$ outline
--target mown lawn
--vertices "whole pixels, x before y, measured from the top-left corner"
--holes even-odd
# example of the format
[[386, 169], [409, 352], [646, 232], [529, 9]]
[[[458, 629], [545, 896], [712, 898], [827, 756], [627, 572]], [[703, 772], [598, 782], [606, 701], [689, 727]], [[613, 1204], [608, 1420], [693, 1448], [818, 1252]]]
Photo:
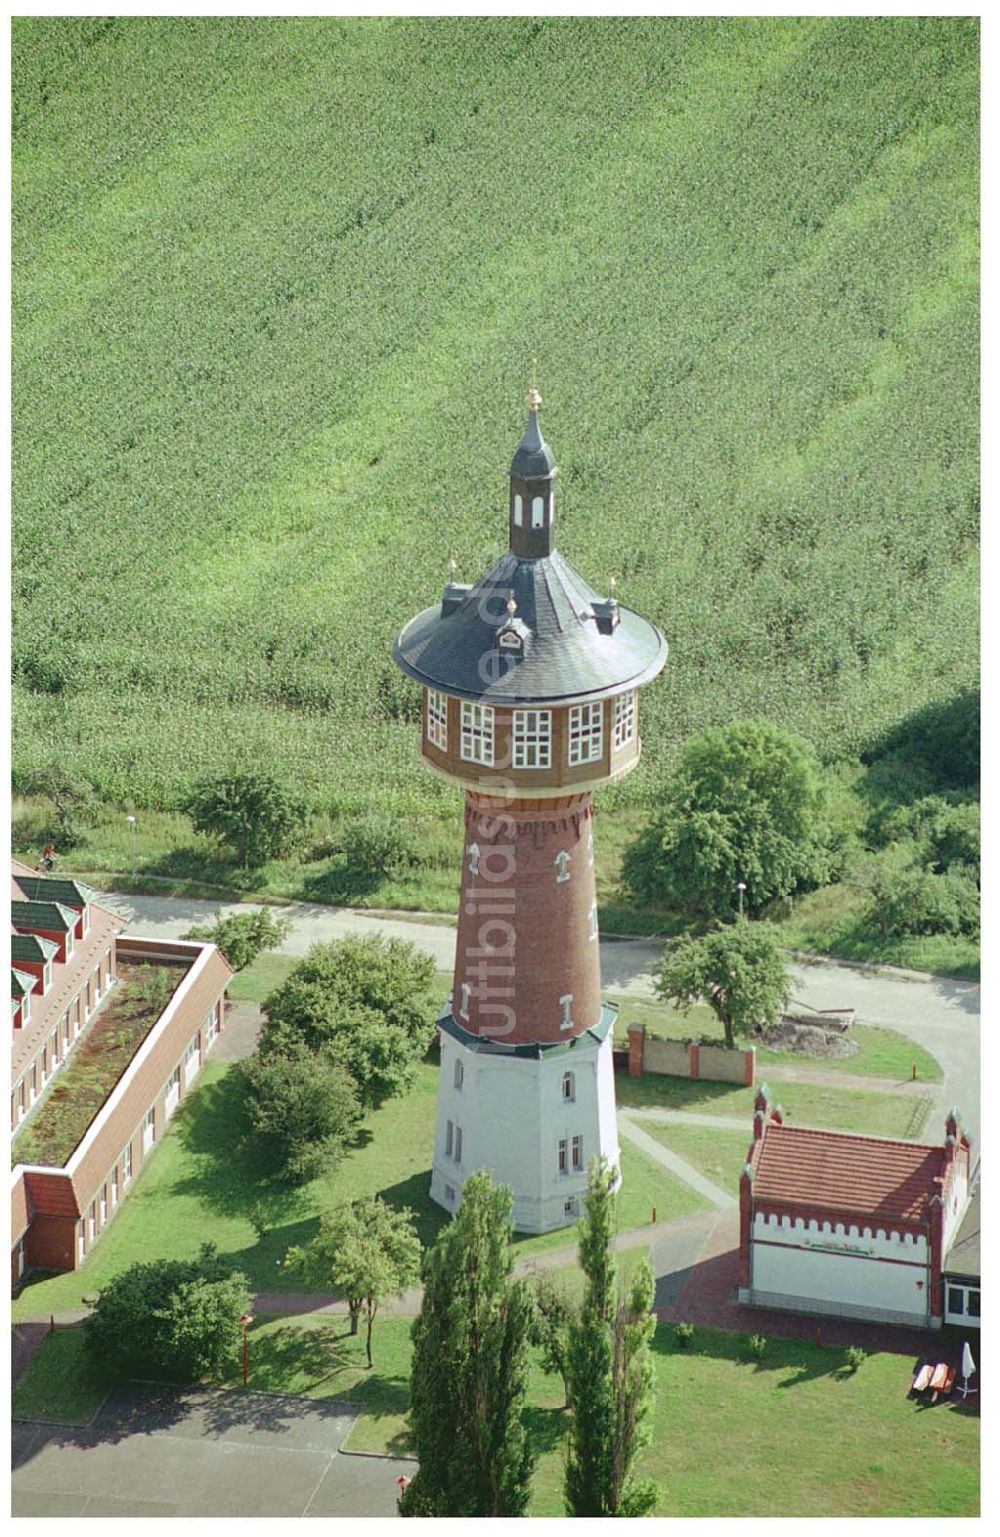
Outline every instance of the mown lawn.
[[[740, 1043], [755, 1046], [759, 1076], [765, 1076], [768, 1063], [896, 1080], [910, 1080], [914, 1064], [920, 1081], [940, 1081], [942, 1074], [939, 1064], [931, 1054], [899, 1032], [881, 1027], [858, 1024], [851, 1028], [849, 1037], [860, 1049], [848, 1058], [816, 1058], [801, 1053], [774, 1051], [760, 1045], [756, 1040]], [[703, 1003], [683, 1012], [664, 1004], [628, 998], [622, 1003], [616, 1029], [616, 1038], [624, 1045], [629, 1024], [642, 1024], [650, 1034], [663, 1039], [702, 1039], [722, 1042], [721, 1032], [716, 1016]], [[845, 998], [849, 997], [850, 981], [845, 977]]]
[[13, 1388], [12, 1415], [16, 1419], [72, 1424], [89, 1424], [106, 1395], [110, 1384], [103, 1374], [92, 1366], [85, 1351], [83, 1330], [79, 1327], [60, 1328], [46, 1338], [21, 1381]]
[[[846, 1372], [844, 1349], [796, 1340], [769, 1340], [760, 1362], [747, 1359], [745, 1336], [698, 1328], [686, 1350], [677, 1347], [672, 1325], [661, 1324], [654, 1334], [655, 1402], [652, 1439], [637, 1470], [660, 1481], [663, 1495], [658, 1514], [666, 1516], [938, 1516], [975, 1516], [979, 1507], [979, 1411], [948, 1402], [931, 1409], [907, 1399], [912, 1364], [907, 1357], [875, 1353], [852, 1376]], [[349, 1450], [405, 1453], [409, 1448], [405, 1423], [411, 1355], [410, 1320], [388, 1317], [376, 1323], [373, 1370], [365, 1368], [362, 1338], [348, 1335], [346, 1320], [261, 1318], [250, 1333], [250, 1390], [352, 1400], [366, 1411], [349, 1435]], [[566, 1418], [560, 1379], [543, 1375], [535, 1360], [530, 1376], [526, 1420], [537, 1457], [531, 1514], [561, 1516]], [[14, 1415], [40, 1418], [39, 1406], [66, 1410], [67, 1390], [79, 1392], [79, 1331], [66, 1331], [47, 1340], [15, 1398]], [[238, 1388], [240, 1370], [235, 1362], [227, 1381]]]
[[[30, 1282], [13, 1302], [15, 1320], [78, 1306], [135, 1259], [189, 1257], [205, 1242], [213, 1242], [246, 1272], [255, 1291], [276, 1292], [303, 1291], [302, 1282], [281, 1266], [288, 1247], [308, 1240], [316, 1230], [321, 1213], [343, 1200], [376, 1193], [397, 1207], [411, 1208], [423, 1243], [430, 1243], [449, 1218], [428, 1196], [436, 1110], [437, 1066], [430, 1060], [420, 1066], [410, 1093], [389, 1101], [366, 1119], [359, 1143], [330, 1176], [289, 1191], [269, 1189], [255, 1160], [238, 1152], [243, 1129], [239, 1077], [226, 1063], [207, 1063], [192, 1095], [182, 1103], [160, 1145], [137, 1177], [132, 1192], [82, 1270]], [[631, 1148], [624, 1147], [621, 1222], [626, 1227], [646, 1225], [655, 1205], [659, 1221], [697, 1208], [693, 1192]], [[517, 1240], [518, 1255], [575, 1245], [574, 1227], [560, 1232]], [[261, 1237], [250, 1219], [256, 1207], [267, 1227]]]
[[[769, 1086], [772, 1102], [781, 1104], [789, 1123], [896, 1137], [918, 1137], [924, 1129], [931, 1100], [928, 1096], [783, 1081]], [[751, 1135], [753, 1103], [759, 1087], [739, 1087], [645, 1073], [637, 1078], [618, 1078], [618, 1102], [622, 1107], [671, 1109], [743, 1119]], [[642, 1122], [647, 1129], [653, 1124]]]

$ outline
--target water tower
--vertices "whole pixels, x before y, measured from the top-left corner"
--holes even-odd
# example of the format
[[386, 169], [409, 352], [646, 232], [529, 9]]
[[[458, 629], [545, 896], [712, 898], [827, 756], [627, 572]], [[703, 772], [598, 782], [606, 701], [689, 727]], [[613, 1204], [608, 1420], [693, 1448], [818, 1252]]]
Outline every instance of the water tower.
[[594, 865], [593, 790], [626, 775], [640, 759], [639, 690], [664, 668], [668, 648], [659, 628], [609, 595], [600, 596], [555, 548], [557, 466], [539, 427], [540, 395], [531, 391], [527, 427], [509, 470], [509, 549], [474, 585], [448, 581], [440, 601], [411, 619], [395, 640], [395, 661], [423, 690], [421, 755], [430, 770], [461, 787], [465, 795], [465, 837], [453, 993], [440, 1019], [441, 1065], [431, 1197], [447, 1209], [457, 1210], [466, 1178], [482, 1167], [513, 1189], [517, 1230], [542, 1233], [577, 1220], [593, 1154], [619, 1165], [612, 1054], [614, 1008], [602, 1002]]

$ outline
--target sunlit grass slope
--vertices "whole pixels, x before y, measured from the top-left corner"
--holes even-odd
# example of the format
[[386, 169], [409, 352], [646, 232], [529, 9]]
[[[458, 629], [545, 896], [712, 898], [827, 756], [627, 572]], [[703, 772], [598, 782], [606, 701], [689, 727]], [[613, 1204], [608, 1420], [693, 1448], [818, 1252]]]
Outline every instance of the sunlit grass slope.
[[13, 23], [14, 776], [50, 758], [72, 763], [108, 796], [153, 805], [240, 752], [269, 759], [322, 803], [434, 805], [447, 790], [420, 772], [412, 741], [416, 694], [390, 661], [396, 627], [438, 593], [453, 555], [464, 578], [476, 576], [505, 536], [506, 468], [519, 435], [531, 356], [537, 356], [546, 431], [561, 463], [560, 546], [600, 586], [613, 571], [622, 599], [655, 617], [672, 642], [667, 675], [647, 696], [645, 766], [617, 795], [641, 800], [692, 730], [753, 712], [796, 726], [832, 758], [974, 677], [977, 525], [977, 22], [973, 19], [462, 19], [26, 18]]

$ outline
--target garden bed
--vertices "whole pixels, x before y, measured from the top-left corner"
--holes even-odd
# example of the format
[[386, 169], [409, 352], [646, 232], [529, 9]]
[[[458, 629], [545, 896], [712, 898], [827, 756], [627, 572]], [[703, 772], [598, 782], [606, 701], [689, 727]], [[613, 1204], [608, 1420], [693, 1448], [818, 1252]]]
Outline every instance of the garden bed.
[[141, 963], [118, 967], [119, 982], [96, 1019], [75, 1046], [67, 1063], [57, 1074], [54, 1083], [32, 1117], [14, 1139], [11, 1150], [12, 1167], [20, 1163], [57, 1167], [64, 1166], [163, 1012], [188, 970], [187, 964]]

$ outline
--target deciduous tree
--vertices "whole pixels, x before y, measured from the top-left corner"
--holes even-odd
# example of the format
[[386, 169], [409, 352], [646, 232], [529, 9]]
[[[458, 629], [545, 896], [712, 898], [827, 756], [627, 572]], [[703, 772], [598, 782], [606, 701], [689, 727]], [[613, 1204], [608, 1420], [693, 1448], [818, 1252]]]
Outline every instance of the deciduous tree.
[[730, 916], [737, 904], [737, 885], [744, 882], [746, 912], [758, 913], [769, 901], [829, 878], [831, 868], [824, 782], [815, 754], [803, 741], [767, 722], [748, 721], [713, 730], [689, 742], [652, 823], [626, 851], [621, 879], [639, 900], [666, 903], [702, 916]]
[[619, 1293], [614, 1256], [615, 1222], [615, 1173], [602, 1157], [591, 1166], [579, 1255], [586, 1282], [582, 1309], [570, 1319], [568, 1361], [572, 1409], [564, 1490], [566, 1510], [572, 1516], [643, 1516], [653, 1513], [660, 1491], [653, 1480], [636, 1480], [632, 1473], [637, 1453], [649, 1442], [653, 1392], [653, 1368], [648, 1346], [656, 1325], [652, 1313], [654, 1289], [652, 1271], [647, 1259], [638, 1264], [623, 1296]]
[[366, 1320], [366, 1350], [368, 1367], [372, 1366], [372, 1333], [378, 1307], [417, 1283], [420, 1276], [421, 1245], [410, 1210], [396, 1211], [379, 1197], [370, 1197], [335, 1208], [323, 1217], [318, 1235], [306, 1245], [290, 1249], [285, 1263], [317, 1287], [329, 1287], [346, 1298], [349, 1308], [352, 1335], [357, 1333], [361, 1317]]
[[309, 1179], [332, 1167], [354, 1137], [361, 1112], [356, 1086], [346, 1066], [327, 1050], [313, 1051], [294, 1041], [266, 1054], [259, 1051], [239, 1065], [247, 1090], [247, 1112], [256, 1137], [262, 1140], [277, 1164], [290, 1178]]
[[216, 911], [213, 924], [192, 927], [182, 937], [188, 940], [198, 940], [215, 944], [235, 971], [241, 971], [251, 964], [263, 952], [278, 949], [291, 931], [291, 921], [286, 917], [274, 914], [272, 909], [264, 907], [256, 910], [225, 915]]
[[656, 985], [659, 996], [684, 1011], [700, 1001], [707, 1003], [722, 1024], [727, 1047], [735, 1047], [736, 1037], [749, 1035], [758, 1024], [772, 1025], [790, 997], [789, 970], [773, 933], [766, 925], [743, 918], [704, 937], [684, 940], [665, 949]]
[[532, 1461], [522, 1417], [527, 1382], [528, 1350], [533, 1308], [528, 1282], [511, 1279], [512, 1192], [505, 1186], [494, 1186], [488, 1172], [477, 1172], [465, 1184], [460, 1211], [425, 1256], [423, 1304], [414, 1326], [410, 1422], [420, 1468], [400, 1500], [400, 1514], [448, 1516], [520, 1516], [528, 1506]]

